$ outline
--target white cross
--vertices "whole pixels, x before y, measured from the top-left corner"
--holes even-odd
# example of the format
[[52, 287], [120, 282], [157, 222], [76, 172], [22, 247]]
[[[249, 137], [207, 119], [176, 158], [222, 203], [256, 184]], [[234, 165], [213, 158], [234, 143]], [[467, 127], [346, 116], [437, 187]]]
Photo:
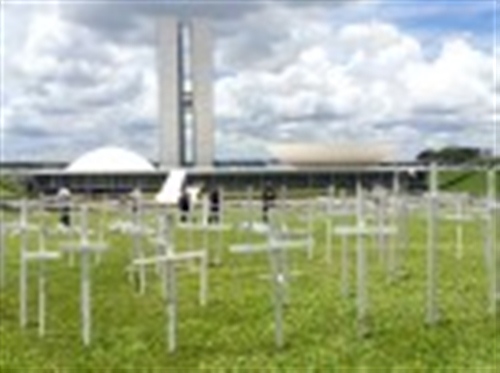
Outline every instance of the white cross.
[[[45, 262], [60, 259], [60, 252], [45, 251], [45, 233], [41, 227], [39, 233], [39, 251], [27, 251], [24, 247], [21, 251], [22, 270], [21, 275], [22, 290], [20, 298], [21, 304], [21, 326], [25, 326], [27, 322], [27, 289], [28, 267], [28, 261], [38, 262], [39, 267], [38, 270], [38, 326], [39, 336], [43, 337], [45, 334], [46, 295], [45, 291], [46, 283], [46, 277]], [[26, 241], [23, 237], [23, 247]]]
[[[131, 207], [132, 219], [131, 224], [126, 227], [125, 231], [130, 234], [132, 239], [131, 256], [132, 261], [137, 259], [141, 259], [145, 257], [143, 246], [143, 238], [151, 235], [152, 231], [145, 226], [143, 222], [143, 206], [140, 191], [134, 190], [133, 199]], [[147, 281], [146, 271], [144, 266], [139, 266], [138, 270], [139, 286], [139, 294], [144, 294], [146, 289]], [[130, 281], [134, 282], [135, 268], [129, 268]]]
[[233, 253], [246, 254], [251, 254], [261, 252], [268, 252], [271, 270], [271, 277], [273, 281], [273, 299], [275, 315], [275, 336], [277, 348], [281, 348], [284, 344], [283, 327], [283, 307], [287, 300], [287, 284], [289, 276], [289, 272], [286, 257], [286, 251], [290, 249], [303, 248], [307, 248], [310, 244], [311, 238], [303, 240], [294, 240], [279, 238], [275, 238], [271, 232], [268, 242], [260, 244], [240, 244], [231, 246], [229, 250]]
[[[332, 245], [333, 225], [332, 218], [337, 217], [350, 217], [356, 214], [354, 211], [350, 211], [343, 208], [340, 210], [331, 210], [326, 218], [326, 260], [327, 264], [332, 264]], [[341, 244], [344, 245], [344, 243]]]
[[145, 266], [160, 263], [164, 265], [163, 278], [162, 276], [165, 296], [166, 294], [166, 312], [168, 316], [168, 336], [169, 352], [175, 351], [177, 343], [176, 340], [177, 318], [177, 292], [175, 264], [179, 262], [198, 260], [200, 263], [200, 290], [199, 299], [202, 306], [206, 305], [208, 289], [208, 274], [207, 255], [206, 251], [196, 251], [177, 253], [173, 252], [173, 250], [169, 250], [165, 255], [133, 260], [133, 265], [144, 267]]
[[368, 298], [366, 282], [366, 262], [364, 242], [364, 237], [369, 236], [386, 236], [395, 235], [397, 231], [396, 227], [392, 226], [376, 225], [371, 226], [366, 224], [364, 210], [364, 201], [362, 183], [358, 180], [356, 186], [356, 211], [357, 223], [353, 226], [346, 225], [334, 227], [333, 233], [342, 238], [341, 277], [341, 292], [345, 297], [348, 293], [348, 271], [349, 265], [347, 245], [347, 237], [356, 237], [356, 256], [357, 260], [356, 271], [357, 284], [356, 295], [358, 330], [360, 336], [365, 336], [368, 332], [368, 327], [366, 323], [368, 308]]
[[[46, 303], [45, 288], [46, 279], [45, 274], [45, 261], [58, 259], [60, 253], [45, 251], [45, 240], [44, 233], [40, 227], [32, 224], [28, 224], [28, 202], [24, 199], [21, 203], [20, 221], [17, 227], [20, 232], [20, 243], [21, 247], [20, 252], [20, 283], [19, 294], [20, 303], [19, 314], [21, 327], [24, 328], [27, 324], [27, 297], [28, 261], [36, 261], [39, 263], [38, 280], [38, 317], [39, 335], [42, 336], [45, 334], [45, 307]], [[38, 233], [39, 241], [39, 251], [28, 251], [28, 236], [29, 232], [33, 232]]]
[[455, 204], [456, 205], [454, 214], [448, 214], [444, 216], [444, 219], [450, 221], [455, 222], [455, 254], [457, 259], [462, 259], [463, 255], [463, 236], [464, 224], [473, 220], [473, 218], [471, 215], [465, 214], [464, 207], [464, 198], [461, 196], [457, 196]]
[[79, 243], [66, 243], [61, 246], [61, 251], [72, 252], [79, 252], [81, 255], [81, 306], [82, 328], [82, 338], [85, 345], [89, 345], [91, 340], [91, 310], [90, 271], [89, 254], [101, 252], [108, 248], [102, 243], [90, 243], [88, 237], [88, 206], [84, 205], [81, 208], [81, 238]]

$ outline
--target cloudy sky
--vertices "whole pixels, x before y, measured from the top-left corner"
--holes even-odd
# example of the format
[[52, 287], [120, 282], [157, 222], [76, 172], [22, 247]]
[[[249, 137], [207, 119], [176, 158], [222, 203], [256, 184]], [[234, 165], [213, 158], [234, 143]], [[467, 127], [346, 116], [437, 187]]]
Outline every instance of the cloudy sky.
[[157, 88], [155, 58], [155, 19], [164, 13], [184, 17], [198, 16], [211, 18], [215, 41], [214, 58], [215, 62], [214, 81], [216, 123], [217, 158], [261, 158], [266, 156], [268, 143], [286, 141], [337, 142], [391, 142], [398, 146], [398, 159], [411, 159], [423, 148], [450, 145], [466, 145], [496, 148], [495, 113], [500, 85], [495, 75], [499, 62], [498, 41], [495, 35], [499, 8], [494, 0], [411, 0], [278, 1], [260, 0], [240, 2], [232, 1], [28, 1], [6, 0], [1, 3], [1, 139], [0, 160], [70, 160], [85, 151], [108, 144], [119, 145], [139, 152], [152, 159], [157, 159]]

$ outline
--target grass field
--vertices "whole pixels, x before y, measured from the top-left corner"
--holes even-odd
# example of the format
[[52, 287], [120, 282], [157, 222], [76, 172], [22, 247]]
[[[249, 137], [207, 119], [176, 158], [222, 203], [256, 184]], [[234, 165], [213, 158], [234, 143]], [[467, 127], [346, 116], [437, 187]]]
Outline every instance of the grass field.
[[[479, 195], [485, 195], [487, 190], [486, 179], [485, 173], [481, 171], [444, 171], [439, 174], [439, 184], [440, 189], [449, 192], [456, 192], [467, 193], [478, 196]], [[496, 190], [497, 196], [500, 192], [500, 173], [497, 171], [496, 180]]]
[[[487, 280], [483, 250], [482, 224], [477, 220], [466, 225], [464, 258], [460, 260], [455, 257], [453, 223], [441, 223], [439, 237], [439, 305], [442, 320], [434, 327], [425, 326], [426, 239], [424, 214], [411, 216], [410, 247], [398, 254], [401, 275], [393, 285], [387, 281], [385, 257], [372, 242], [368, 241], [370, 334], [366, 339], [357, 336], [355, 295], [345, 298], [340, 295], [339, 243], [334, 240], [334, 262], [329, 266], [325, 260], [324, 217], [317, 216], [314, 222], [315, 250], [313, 260], [308, 260], [305, 251], [295, 250], [289, 254], [290, 266], [299, 273], [290, 283], [291, 301], [285, 312], [285, 347], [281, 350], [275, 349], [271, 283], [259, 277], [270, 271], [266, 254], [238, 255], [229, 253], [225, 245], [222, 265], [210, 267], [209, 302], [204, 308], [198, 304], [198, 275], [190, 266], [179, 268], [178, 285], [179, 304], [178, 349], [173, 355], [167, 352], [166, 318], [159, 278], [152, 269], [148, 274], [148, 287], [145, 295], [139, 295], [127, 278], [125, 268], [129, 263], [130, 237], [109, 233], [106, 238], [112, 248], [103, 256], [101, 264], [92, 266], [92, 308], [93, 326], [91, 347], [85, 347], [81, 344], [79, 302], [79, 266], [70, 267], [66, 258], [48, 265], [47, 334], [42, 340], [37, 335], [36, 265], [30, 268], [29, 325], [24, 331], [19, 327], [18, 304], [19, 239], [14, 236], [7, 237], [7, 284], [0, 294], [0, 372], [104, 372], [127, 371], [133, 372], [250, 371], [301, 371], [459, 372], [498, 372], [500, 351], [498, 317], [488, 314]], [[226, 235], [225, 242], [236, 243], [246, 239], [260, 240], [235, 230]], [[180, 233], [177, 237], [178, 250], [186, 250], [189, 239]], [[56, 224], [57, 215], [38, 217], [47, 224]], [[59, 237], [48, 240], [48, 249], [57, 250]], [[299, 214], [287, 216], [291, 224], [300, 225]], [[201, 246], [202, 238], [195, 234], [193, 241], [196, 247]], [[237, 212], [229, 212], [230, 220], [237, 221]], [[351, 268], [354, 268], [354, 243], [352, 243]], [[95, 217], [91, 221], [95, 230], [100, 221]], [[355, 273], [351, 273], [351, 289], [355, 283]], [[155, 249], [147, 247], [151, 255]]]

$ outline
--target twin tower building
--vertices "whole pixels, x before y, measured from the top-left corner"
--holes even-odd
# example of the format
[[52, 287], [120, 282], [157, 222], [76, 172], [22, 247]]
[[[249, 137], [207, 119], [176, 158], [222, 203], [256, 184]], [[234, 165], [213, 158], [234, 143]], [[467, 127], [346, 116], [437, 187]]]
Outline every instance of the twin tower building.
[[214, 159], [214, 114], [213, 83], [214, 76], [213, 59], [213, 41], [210, 25], [206, 19], [192, 19], [188, 21], [181, 21], [171, 17], [158, 19], [158, 39], [157, 60], [159, 83], [159, 124], [160, 148], [159, 167], [165, 169], [190, 165], [197, 166], [212, 166]]

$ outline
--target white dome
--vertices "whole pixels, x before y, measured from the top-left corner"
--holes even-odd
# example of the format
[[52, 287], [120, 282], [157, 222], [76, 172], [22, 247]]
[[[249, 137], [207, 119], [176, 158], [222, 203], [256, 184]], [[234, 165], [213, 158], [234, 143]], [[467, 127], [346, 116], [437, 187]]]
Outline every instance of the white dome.
[[90, 151], [84, 154], [71, 163], [66, 169], [67, 172], [84, 173], [99, 173], [132, 172], [147, 172], [154, 171], [154, 167], [152, 165], [147, 159], [136, 153], [119, 147], [107, 146]]

